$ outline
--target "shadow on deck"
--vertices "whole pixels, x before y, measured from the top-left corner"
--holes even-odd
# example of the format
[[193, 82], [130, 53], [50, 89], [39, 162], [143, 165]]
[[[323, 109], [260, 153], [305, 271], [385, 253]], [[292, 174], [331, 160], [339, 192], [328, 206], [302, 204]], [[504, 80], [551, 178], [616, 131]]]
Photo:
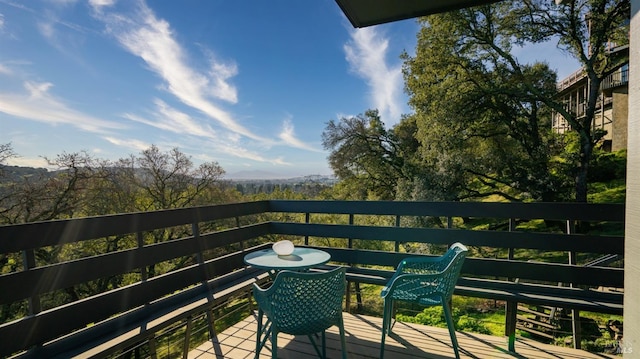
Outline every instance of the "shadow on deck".
[[[616, 355], [597, 354], [575, 349], [544, 344], [524, 338], [518, 338], [516, 342], [517, 354], [507, 351], [507, 339], [504, 337], [458, 332], [458, 339], [460, 346], [461, 358], [533, 358], [538, 359], [555, 358], [579, 359], [598, 358], [616, 358]], [[447, 329], [399, 322], [394, 327], [394, 335], [387, 339], [385, 358], [394, 359], [427, 358], [431, 359], [454, 358], [453, 351]], [[240, 359], [254, 357], [255, 348], [256, 316], [249, 316], [244, 320], [220, 333], [215, 340], [203, 344], [189, 353], [188, 358], [193, 359], [226, 358]], [[345, 328], [347, 340], [348, 357], [354, 359], [379, 358], [381, 318], [344, 313]], [[282, 334], [278, 338], [280, 358], [312, 358], [316, 357], [311, 345], [306, 337], [298, 337]], [[331, 327], [327, 333], [327, 358], [341, 358], [339, 337], [337, 327]], [[261, 353], [260, 358], [270, 358], [271, 353], [266, 347]]]

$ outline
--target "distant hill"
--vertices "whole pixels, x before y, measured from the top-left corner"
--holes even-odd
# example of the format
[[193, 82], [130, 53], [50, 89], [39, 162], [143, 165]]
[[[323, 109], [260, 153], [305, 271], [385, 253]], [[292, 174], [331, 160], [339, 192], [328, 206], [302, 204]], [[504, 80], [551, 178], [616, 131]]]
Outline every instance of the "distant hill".
[[312, 197], [317, 195], [324, 190], [332, 187], [337, 181], [336, 177], [323, 175], [309, 175], [307, 176], [279, 179], [227, 179], [230, 185], [235, 187], [241, 193], [247, 195], [262, 193], [270, 193], [277, 189], [282, 190], [291, 190], [299, 193], [303, 193]]
[[[336, 177], [325, 175], [311, 175], [288, 178], [276, 178], [273, 173], [263, 171], [254, 171], [244, 173], [245, 177], [238, 173], [231, 178], [222, 178], [226, 183], [244, 194], [270, 193], [276, 189], [284, 190], [287, 189], [308, 194], [316, 194], [324, 189], [332, 187], [337, 181]], [[55, 175], [58, 171], [50, 171], [44, 168], [9, 166], [0, 165], [0, 183], [5, 182], [17, 182], [29, 177], [40, 178], [44, 178]]]
[[0, 165], [0, 182], [11, 182], [19, 180], [27, 177], [40, 176], [49, 176], [53, 174], [53, 173], [44, 168], [23, 167], [17, 166], [12, 166]]

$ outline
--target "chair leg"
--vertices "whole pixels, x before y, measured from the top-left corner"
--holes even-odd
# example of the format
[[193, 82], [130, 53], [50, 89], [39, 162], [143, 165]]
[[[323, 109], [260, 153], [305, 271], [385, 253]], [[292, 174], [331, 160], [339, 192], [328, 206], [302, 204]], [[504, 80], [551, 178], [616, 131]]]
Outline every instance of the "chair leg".
[[383, 359], [384, 355], [385, 345], [385, 339], [387, 334], [390, 334], [390, 324], [392, 312], [393, 301], [389, 299], [385, 298], [384, 305], [383, 313], [382, 334], [381, 340], [380, 359]]
[[341, 340], [342, 356], [343, 359], [347, 359], [347, 352], [346, 341], [344, 325], [342, 317], [341, 316], [339, 323], [339, 328]]
[[278, 358], [277, 353], [278, 348], [277, 345], [277, 340], [278, 332], [277, 328], [274, 328], [274, 324], [272, 324], [271, 329], [271, 335], [272, 355], [272, 359], [276, 359]]
[[263, 315], [263, 311], [259, 308], [257, 322], [256, 343], [256, 352], [255, 359], [258, 359], [262, 346], [261, 345], [261, 339], [263, 328], [262, 323]]
[[451, 310], [448, 301], [443, 301], [443, 306], [445, 317], [452, 342], [453, 347], [456, 359], [460, 358], [457, 339], [456, 337], [455, 328], [453, 321]]

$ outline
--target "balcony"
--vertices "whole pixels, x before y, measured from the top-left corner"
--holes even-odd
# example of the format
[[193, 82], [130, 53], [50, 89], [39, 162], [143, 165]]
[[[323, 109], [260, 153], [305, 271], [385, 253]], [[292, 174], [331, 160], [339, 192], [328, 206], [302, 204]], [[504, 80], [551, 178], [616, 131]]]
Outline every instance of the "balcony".
[[601, 88], [603, 92], [606, 96], [612, 96], [612, 92], [613, 90], [622, 86], [628, 86], [629, 78], [629, 72], [628, 65], [625, 65], [607, 76], [608, 77], [604, 78], [601, 84]]
[[[553, 349], [515, 337], [519, 303], [568, 309], [576, 320], [583, 311], [622, 315], [624, 269], [606, 265], [624, 256], [624, 235], [598, 235], [597, 230], [616, 228], [622, 233], [624, 226], [624, 205], [556, 203], [552, 204], [415, 202], [316, 201], [283, 201], [275, 200], [43, 222], [0, 227], [0, 258], [13, 261], [14, 271], [0, 275], [0, 302], [5, 320], [0, 325], [0, 357], [13, 356], [27, 358], [83, 356], [103, 357], [145, 349], [152, 355], [161, 351], [158, 340], [164, 334], [187, 338], [195, 337], [195, 322], [208, 322], [209, 332], [228, 338], [225, 345], [239, 341], [232, 336], [214, 325], [223, 317], [238, 317], [237, 322], [251, 328], [250, 285], [269, 281], [267, 273], [244, 265], [244, 254], [264, 248], [277, 239], [288, 238], [298, 244], [320, 248], [330, 253], [333, 260], [319, 271], [336, 266], [348, 267], [345, 307], [349, 312], [361, 305], [359, 286], [384, 284], [408, 248], [441, 248], [458, 241], [492, 255], [467, 258], [454, 294], [506, 302], [505, 337], [485, 338], [472, 333], [461, 335], [463, 353], [482, 357], [487, 346], [502, 352], [538, 351], [543, 358]], [[381, 319], [347, 314], [354, 331], [349, 340], [357, 345], [375, 345], [377, 339], [359, 340], [360, 329], [374, 331]], [[419, 357], [428, 343], [401, 339], [394, 345]], [[543, 221], [563, 230], [541, 231], [517, 226], [522, 223], [539, 223]], [[545, 254], [556, 253], [554, 260], [539, 262], [523, 256], [524, 250]], [[486, 220], [481, 228], [465, 228], [465, 222], [472, 218]], [[575, 224], [590, 224], [593, 233], [576, 233]], [[580, 321], [574, 320], [574, 346], [579, 347]], [[404, 326], [410, 331], [434, 331], [438, 328]], [[253, 340], [248, 329], [245, 342]], [[17, 317], [9, 317], [7, 313], [22, 313]], [[577, 358], [589, 353], [578, 351]], [[184, 353], [190, 348], [186, 341]]]

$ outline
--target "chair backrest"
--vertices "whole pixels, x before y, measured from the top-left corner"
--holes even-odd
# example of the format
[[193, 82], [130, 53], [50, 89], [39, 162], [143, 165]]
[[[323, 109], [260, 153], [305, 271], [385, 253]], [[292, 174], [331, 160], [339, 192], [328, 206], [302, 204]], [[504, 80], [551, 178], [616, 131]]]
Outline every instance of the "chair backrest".
[[338, 268], [329, 272], [319, 273], [284, 271], [279, 272], [272, 286], [265, 291], [265, 296], [256, 297], [260, 306], [280, 332], [296, 335], [306, 335], [320, 332], [334, 325], [339, 325], [342, 317], [342, 304], [345, 288], [345, 268]]
[[468, 252], [468, 248], [460, 243], [454, 243], [443, 256], [443, 262], [449, 262], [443, 273], [443, 291], [445, 300], [449, 300], [452, 295], [463, 264]]
[[[409, 257], [402, 261], [394, 277], [406, 274], [424, 274], [430, 276], [429, 286], [423, 287], [423, 281], [417, 278], [403, 282], [406, 297], [402, 299], [402, 294], [393, 295], [399, 299], [410, 300], [409, 298], [416, 297], [429, 296], [435, 293], [441, 294], [444, 300], [449, 300], [452, 295], [464, 261], [468, 252], [468, 248], [460, 243], [454, 243], [441, 257]], [[406, 290], [411, 286], [415, 287], [409, 291]], [[431, 276], [438, 274], [437, 279]]]

